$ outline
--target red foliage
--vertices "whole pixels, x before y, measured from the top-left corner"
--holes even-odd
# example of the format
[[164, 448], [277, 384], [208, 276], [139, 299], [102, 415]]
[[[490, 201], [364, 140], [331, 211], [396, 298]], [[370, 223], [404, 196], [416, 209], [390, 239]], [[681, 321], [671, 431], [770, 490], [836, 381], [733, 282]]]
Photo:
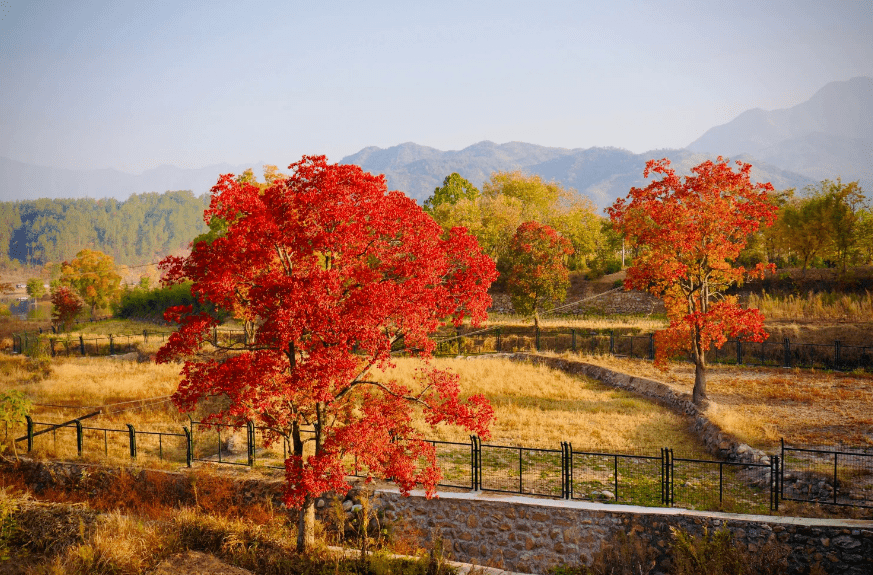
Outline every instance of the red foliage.
[[[737, 161], [738, 170], [734, 171], [721, 156], [715, 162], [707, 161], [693, 168], [690, 176], [678, 177], [666, 159], [648, 161], [643, 177], [655, 174], [663, 176], [644, 188], [632, 188], [627, 198], [618, 200], [608, 210], [615, 228], [642, 251], [627, 272], [625, 288], [647, 291], [664, 299], [670, 323], [669, 328], [656, 334], [656, 365], [663, 366], [668, 358], [691, 349], [700, 377], [705, 365], [704, 353], [713, 346], [721, 347], [730, 336], [753, 341], [763, 341], [767, 336], [763, 328], [763, 317], [758, 310], [740, 308], [735, 297], [724, 295], [725, 289], [750, 277], [759, 277], [775, 267], [761, 264], [750, 270], [732, 265], [750, 237], [762, 224], [771, 226], [776, 217], [776, 208], [767, 196], [773, 189], [769, 183], [752, 184], [749, 177], [751, 165]], [[705, 397], [705, 378], [702, 390], [695, 384], [695, 400]]]
[[221, 218], [228, 227], [212, 241], [196, 243], [189, 257], [165, 259], [165, 282], [192, 281], [192, 294], [230, 312], [246, 326], [247, 342], [229, 346], [219, 355], [205, 354], [216, 320], [205, 314], [193, 314], [190, 308], [171, 308], [166, 317], [182, 327], [157, 354], [160, 363], [183, 357], [182, 380], [173, 400], [185, 411], [211, 396], [227, 396], [228, 409], [209, 418], [212, 422], [251, 420], [275, 430], [274, 438], [285, 436], [293, 447], [286, 465], [287, 503], [303, 508], [322, 492], [347, 490], [343, 459], [353, 456], [374, 476], [391, 477], [404, 492], [421, 483], [431, 494], [440, 477], [433, 448], [413, 426], [413, 411], [419, 408], [429, 424], [456, 424], [485, 437], [494, 414], [484, 397], [460, 398], [457, 376], [425, 365], [415, 388], [372, 378], [371, 368], [391, 366], [391, 351], [400, 349], [426, 359], [435, 347], [429, 336], [444, 321], [459, 323], [467, 316], [481, 323], [491, 300], [486, 291], [496, 276], [495, 266], [465, 229], [458, 227], [442, 238], [440, 227], [402, 192], [387, 191], [384, 176], [373, 176], [352, 165], [329, 165], [323, 156], [307, 156], [288, 167], [293, 174], [264, 186], [222, 175], [215, 187], [205, 219]]
[[63, 286], [54, 290], [51, 295], [52, 308], [52, 321], [66, 331], [84, 307], [84, 303], [75, 291], [68, 287]]

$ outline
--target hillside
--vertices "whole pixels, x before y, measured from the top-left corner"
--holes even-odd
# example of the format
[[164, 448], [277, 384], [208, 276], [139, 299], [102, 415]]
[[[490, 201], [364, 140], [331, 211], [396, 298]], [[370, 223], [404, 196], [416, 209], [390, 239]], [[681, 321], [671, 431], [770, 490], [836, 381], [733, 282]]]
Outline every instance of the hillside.
[[[616, 198], [625, 196], [631, 186], [645, 186], [642, 176], [646, 160], [668, 157], [681, 173], [687, 173], [692, 167], [713, 156], [682, 150], [654, 150], [640, 154], [616, 148], [571, 149], [547, 147], [519, 142], [500, 144], [484, 141], [457, 151], [442, 151], [409, 142], [385, 149], [370, 147], [342, 159], [341, 163], [355, 164], [372, 173], [384, 173], [387, 177], [389, 189], [400, 189], [418, 201], [423, 202], [449, 173], [457, 172], [478, 187], [494, 172], [519, 169], [531, 174], [537, 174], [548, 180], [555, 180], [588, 196], [601, 209], [611, 205]], [[799, 188], [814, 183], [813, 179], [770, 165], [748, 156], [735, 157], [753, 164], [753, 181], [769, 181], [778, 189], [793, 187]]]
[[729, 155], [748, 154], [767, 162], [817, 180], [830, 179], [841, 176], [844, 181], [860, 180], [863, 188], [873, 188], [873, 78], [859, 77], [847, 81], [829, 83], [808, 100], [791, 108], [769, 111], [758, 109], [748, 110], [727, 124], [712, 128], [688, 146], [689, 150], [702, 153], [720, 153]]

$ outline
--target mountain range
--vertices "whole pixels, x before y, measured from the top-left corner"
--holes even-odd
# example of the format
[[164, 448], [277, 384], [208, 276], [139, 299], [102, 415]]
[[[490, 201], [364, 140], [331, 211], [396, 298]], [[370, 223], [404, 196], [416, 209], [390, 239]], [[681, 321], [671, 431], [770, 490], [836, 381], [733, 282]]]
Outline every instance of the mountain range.
[[[778, 189], [806, 187], [825, 179], [859, 180], [863, 189], [873, 192], [873, 78], [863, 77], [827, 84], [807, 101], [787, 109], [768, 111], [758, 109], [746, 111], [727, 124], [714, 127], [683, 149], [651, 150], [639, 155], [620, 148], [555, 148], [519, 142], [500, 144], [484, 141], [460, 150], [443, 151], [410, 142], [387, 148], [368, 147], [342, 159], [340, 163], [353, 163], [372, 173], [385, 173], [390, 189], [400, 189], [422, 203], [447, 175], [456, 171], [479, 187], [494, 171], [517, 169], [562, 183], [589, 196], [600, 209], [607, 206], [634, 186], [646, 185], [641, 176], [646, 160], [668, 158], [681, 174], [705, 159], [723, 156], [752, 163], [754, 181], [769, 181]], [[261, 165], [232, 166], [227, 163], [193, 170], [164, 165], [137, 176], [114, 170], [81, 171], [35, 166], [0, 157], [0, 200], [20, 200], [41, 197], [128, 197], [131, 193], [185, 189], [200, 193], [208, 191], [221, 173], [239, 173], [250, 166], [259, 174]]]

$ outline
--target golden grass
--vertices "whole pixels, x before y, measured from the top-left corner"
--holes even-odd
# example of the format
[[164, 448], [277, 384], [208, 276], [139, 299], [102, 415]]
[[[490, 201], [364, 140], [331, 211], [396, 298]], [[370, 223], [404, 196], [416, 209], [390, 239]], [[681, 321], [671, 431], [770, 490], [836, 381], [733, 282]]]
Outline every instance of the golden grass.
[[[103, 409], [103, 414], [85, 420], [84, 425], [124, 429], [124, 423], [130, 423], [143, 430], [181, 432], [181, 424], [186, 420], [169, 401], [159, 402], [147, 409], [142, 406], [152, 404], [152, 398], [166, 398], [175, 391], [179, 380], [179, 366], [125, 361], [105, 357], [85, 358], [55, 358], [51, 363], [18, 356], [0, 355], [0, 389], [12, 389], [24, 391], [35, 405], [32, 415], [36, 421], [45, 422], [67, 421], [99, 409]], [[68, 428], [58, 433], [73, 433]]]
[[768, 320], [811, 321], [834, 321], [867, 322], [873, 318], [873, 294], [867, 291], [864, 295], [833, 293], [815, 293], [811, 292], [803, 296], [791, 295], [783, 297], [775, 297], [765, 293], [761, 295], [751, 294], [748, 299], [747, 307], [759, 309]]
[[[609, 388], [592, 380], [537, 366], [497, 358], [465, 359], [440, 358], [432, 361], [434, 367], [451, 370], [459, 375], [463, 395], [482, 394], [491, 401], [496, 417], [489, 443], [559, 449], [561, 441], [570, 441], [577, 450], [621, 452], [636, 451], [657, 452], [661, 447], [670, 446], [680, 452], [702, 454], [699, 444], [690, 434], [683, 419], [655, 404], [626, 392]], [[382, 375], [403, 382], [411, 381], [421, 362], [408, 358], [398, 358], [394, 369]], [[441, 427], [434, 433], [422, 425], [422, 430], [435, 439], [450, 441], [468, 441], [468, 436], [455, 428]]]
[[[777, 447], [780, 438], [793, 445], [834, 445], [839, 444], [867, 446], [873, 445], [873, 374], [839, 373], [797, 369], [769, 368], [751, 368], [715, 365], [708, 368], [707, 389], [710, 402], [707, 413], [717, 424], [743, 441], [759, 448], [772, 450]], [[648, 361], [604, 356], [582, 356], [582, 360], [620, 371], [665, 382], [681, 392], [690, 394], [693, 386], [694, 369], [691, 363], [671, 363], [666, 371], [657, 370]]]
[[[667, 324], [666, 319], [655, 317], [635, 316], [588, 317], [584, 316], [545, 315], [538, 320], [542, 328], [555, 328], [562, 327], [594, 330], [615, 329], [625, 329], [630, 328], [642, 331], [651, 331], [664, 328]], [[487, 327], [508, 326], [529, 326], [532, 330], [533, 324], [532, 318], [513, 314], [495, 313], [490, 313], [487, 322]]]
[[[688, 432], [682, 418], [654, 404], [624, 392], [611, 389], [590, 380], [539, 367], [490, 358], [481, 360], [434, 359], [431, 365], [460, 373], [463, 395], [482, 393], [491, 401], [496, 413], [496, 422], [492, 429], [492, 443], [559, 449], [561, 441], [571, 441], [576, 449], [608, 451], [652, 451], [668, 445], [684, 452], [699, 450], [699, 445]], [[36, 413], [41, 421], [62, 421], [80, 415], [96, 407], [169, 395], [174, 391], [178, 381], [178, 365], [159, 365], [120, 361], [107, 358], [55, 358], [49, 376], [36, 382], [27, 358], [3, 356], [0, 360], [0, 386], [26, 391], [38, 406]], [[139, 410], [137, 403], [107, 408], [108, 413], [89, 420], [87, 425], [122, 427], [124, 423], [132, 423], [140, 430], [157, 429], [179, 431], [184, 420], [169, 403], [159, 410]], [[409, 382], [422, 362], [411, 358], [397, 358], [395, 369], [382, 376]], [[434, 439], [467, 442], [469, 434], [455, 428], [443, 426], [432, 432], [423, 422], [420, 428]], [[74, 409], [48, 406], [70, 406]]]

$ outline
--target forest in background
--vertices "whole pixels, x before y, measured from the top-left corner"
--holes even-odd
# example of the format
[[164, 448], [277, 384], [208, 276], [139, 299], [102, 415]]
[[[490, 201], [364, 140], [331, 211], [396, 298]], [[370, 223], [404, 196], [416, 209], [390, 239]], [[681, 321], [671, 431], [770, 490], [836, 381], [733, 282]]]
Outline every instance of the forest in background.
[[0, 269], [12, 271], [24, 266], [45, 266], [70, 260], [83, 249], [96, 250], [112, 256], [117, 264], [135, 265], [153, 262], [171, 253], [187, 248], [192, 239], [208, 229], [203, 221], [203, 212], [209, 204], [209, 195], [196, 196], [190, 191], [169, 191], [164, 193], [134, 194], [124, 201], [113, 199], [45, 199], [10, 202], [0, 202]]

